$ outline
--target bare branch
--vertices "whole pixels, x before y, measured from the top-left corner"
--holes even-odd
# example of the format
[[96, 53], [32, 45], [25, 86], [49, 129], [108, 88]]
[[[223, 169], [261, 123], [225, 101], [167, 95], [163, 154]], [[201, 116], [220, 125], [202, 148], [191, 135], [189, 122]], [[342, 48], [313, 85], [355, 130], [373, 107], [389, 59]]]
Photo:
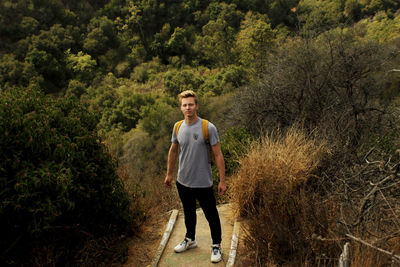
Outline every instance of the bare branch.
[[390, 252], [383, 249], [377, 247], [365, 241], [350, 234], [346, 234], [346, 236], [354, 240], [372, 248], [378, 251], [388, 255], [398, 262], [400, 262], [400, 256], [395, 254], [393, 253], [395, 252]]
[[367, 203], [371, 196], [375, 194], [378, 189], [379, 185], [380, 185], [389, 180], [393, 178], [393, 175], [389, 175], [377, 183], [375, 184], [374, 185], [371, 181], [370, 184], [375, 186], [373, 188], [364, 198], [363, 197], [362, 203], [360, 206], [357, 218], [353, 224], [351, 225], [355, 226], [359, 224], [362, 221], [364, 212], [365, 212]]
[[398, 217], [397, 217], [395, 212], [393, 208], [390, 204], [386, 197], [383, 193], [382, 190], [379, 190], [380, 193], [382, 197], [388, 206], [390, 210], [393, 215], [394, 219], [393, 220], [399, 229], [400, 229], [400, 224], [399, 226], [400, 221]]

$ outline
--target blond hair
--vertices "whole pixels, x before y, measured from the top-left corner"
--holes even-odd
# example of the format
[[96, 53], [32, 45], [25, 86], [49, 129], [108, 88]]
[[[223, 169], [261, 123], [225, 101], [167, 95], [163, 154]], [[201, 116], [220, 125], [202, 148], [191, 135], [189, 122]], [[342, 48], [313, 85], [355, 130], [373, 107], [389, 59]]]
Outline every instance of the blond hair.
[[187, 90], [182, 92], [178, 95], [180, 105], [181, 103], [183, 98], [194, 97], [195, 103], [196, 104], [198, 103], [197, 96], [195, 92], [191, 90]]

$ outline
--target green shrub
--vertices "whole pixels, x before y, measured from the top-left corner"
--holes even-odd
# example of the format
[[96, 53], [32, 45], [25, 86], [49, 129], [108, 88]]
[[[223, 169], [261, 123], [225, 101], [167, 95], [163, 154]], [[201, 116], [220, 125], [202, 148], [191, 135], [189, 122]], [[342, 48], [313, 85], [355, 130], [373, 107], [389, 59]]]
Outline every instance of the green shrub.
[[[56, 99], [44, 95], [37, 90], [24, 90], [2, 91], [0, 96], [0, 190], [1, 204], [0, 208], [1, 228], [1, 261], [12, 262], [12, 256], [16, 251], [19, 258], [32, 249], [32, 244], [47, 246], [49, 236], [66, 239], [63, 245], [78, 249], [83, 240], [113, 234], [126, 234], [131, 227], [132, 215], [130, 208], [132, 200], [125, 189], [122, 181], [116, 174], [116, 165], [96, 133], [97, 117], [73, 99]], [[55, 245], [54, 254], [67, 254], [69, 250], [60, 250]], [[74, 259], [64, 255], [64, 260], [70, 261]]]
[[175, 97], [181, 92], [187, 90], [197, 90], [203, 82], [201, 78], [196, 75], [194, 71], [186, 69], [178, 71], [176, 70], [171, 70], [165, 73], [164, 82], [165, 92], [171, 96]]
[[231, 127], [233, 128], [228, 129], [222, 138], [221, 145], [221, 149], [224, 156], [226, 172], [227, 176], [233, 174], [239, 166], [239, 159], [244, 156], [248, 149], [251, 141], [251, 136], [245, 128]]
[[[249, 147], [251, 140], [251, 135], [247, 132], [245, 128], [233, 127], [228, 129], [225, 134], [221, 138], [221, 150], [223, 154], [225, 163], [225, 173], [227, 177], [233, 174], [238, 169], [239, 165], [239, 159], [243, 157], [246, 153]], [[214, 188], [214, 194], [219, 204], [220, 203], [226, 203], [228, 200], [228, 195], [221, 196], [220, 197], [218, 193], [219, 175], [218, 169], [216, 164], [212, 164], [212, 168]]]

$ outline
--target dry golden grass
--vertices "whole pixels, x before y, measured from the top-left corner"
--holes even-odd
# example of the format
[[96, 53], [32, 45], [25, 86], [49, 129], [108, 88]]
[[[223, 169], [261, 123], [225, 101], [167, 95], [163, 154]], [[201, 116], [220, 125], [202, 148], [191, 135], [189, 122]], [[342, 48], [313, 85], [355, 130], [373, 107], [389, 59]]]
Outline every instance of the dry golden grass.
[[326, 143], [307, 136], [298, 128], [293, 128], [284, 133], [278, 132], [265, 136], [259, 141], [254, 143], [247, 156], [240, 161], [241, 166], [237, 174], [233, 179], [231, 193], [232, 203], [237, 216], [246, 218], [245, 241], [249, 250], [249, 254], [254, 260], [253, 264], [259, 266], [275, 264], [282, 266], [312, 266], [316, 265], [325, 266], [332, 264], [327, 252], [340, 255], [339, 247], [334, 244], [319, 242], [312, 238], [313, 235], [329, 236], [329, 230], [334, 223], [337, 210], [335, 202], [329, 199], [323, 199], [313, 187], [321, 160], [329, 153], [329, 148]]
[[232, 201], [238, 214], [242, 216], [251, 213], [256, 212], [260, 203], [260, 196], [267, 202], [269, 197], [276, 196], [277, 189], [283, 195], [287, 194], [294, 188], [301, 185], [309, 179], [317, 167], [323, 154], [330, 151], [325, 143], [318, 142], [314, 139], [307, 138], [307, 136], [299, 130], [293, 128], [283, 135], [279, 132], [264, 136], [261, 141], [254, 142], [246, 157], [240, 160], [241, 167], [237, 174], [233, 179], [232, 190]]

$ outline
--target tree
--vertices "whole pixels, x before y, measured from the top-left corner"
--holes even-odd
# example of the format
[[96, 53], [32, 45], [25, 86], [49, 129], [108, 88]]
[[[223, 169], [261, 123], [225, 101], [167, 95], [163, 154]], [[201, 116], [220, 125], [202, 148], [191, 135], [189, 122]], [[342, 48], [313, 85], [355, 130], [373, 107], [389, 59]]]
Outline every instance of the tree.
[[211, 66], [217, 66], [221, 67], [230, 64], [234, 63], [236, 59], [235, 56], [234, 51], [231, 50], [234, 45], [235, 37], [235, 29], [228, 25], [226, 21], [222, 19], [217, 19], [216, 21], [212, 20], [207, 23], [202, 29], [202, 33], [200, 36], [196, 36], [196, 39], [194, 45], [194, 51], [198, 54], [200, 59], [203, 64]]
[[293, 28], [296, 24], [297, 21], [296, 16], [294, 12], [292, 12], [293, 8], [296, 8], [297, 4], [301, 1], [297, 0], [270, 0], [266, 2], [269, 4], [269, 8], [267, 12], [268, 17], [270, 18], [272, 27], [275, 28], [280, 25], [283, 26], [287, 26]]
[[66, 88], [68, 73], [66, 70], [65, 61], [65, 51], [71, 47], [75, 42], [69, 32], [59, 24], [55, 24], [47, 31], [42, 30], [38, 35], [33, 35], [28, 41], [29, 46], [25, 56], [25, 62], [34, 66], [36, 72], [43, 77], [43, 83], [41, 83], [41, 87], [47, 92], [56, 92]]
[[258, 15], [251, 12], [247, 12], [246, 16], [241, 25], [241, 29], [236, 38], [236, 44], [240, 54], [240, 60], [245, 66], [249, 66], [258, 71], [262, 72], [264, 68], [264, 64], [266, 63], [266, 58], [271, 49], [274, 44], [277, 32], [277, 31], [272, 29], [270, 24], [265, 22], [266, 18], [265, 16]]
[[124, 151], [120, 162], [127, 165], [133, 178], [142, 181], [144, 177], [153, 177], [160, 174], [165, 171], [164, 164], [166, 160], [167, 154], [162, 152], [168, 150], [171, 133], [174, 123], [181, 118], [181, 114], [178, 108], [170, 105], [171, 99], [163, 96], [154, 103], [144, 106], [141, 111], [142, 117], [139, 122], [136, 129], [126, 134], [127, 141], [124, 146]]
[[95, 60], [93, 60], [91, 56], [81, 51], [80, 51], [76, 54], [72, 54], [70, 49], [69, 48], [66, 52], [67, 59], [66, 57], [67, 68], [72, 71], [77, 79], [84, 82], [88, 82], [92, 79], [93, 79], [95, 72], [95, 68], [97, 64]]
[[191, 70], [186, 69], [180, 71], [176, 70], [172, 70], [165, 73], [164, 80], [164, 87], [166, 88], [166, 92], [171, 96], [175, 97], [181, 92], [185, 90], [197, 90], [203, 82], [201, 78], [196, 76]]
[[28, 86], [30, 81], [37, 74], [34, 69], [33, 65], [27, 62], [21, 62], [16, 59], [15, 55], [11, 54], [5, 54], [0, 56], [0, 84], [3, 88], [7, 88], [17, 86]]
[[365, 0], [367, 1], [363, 1], [363, 9], [362, 11], [367, 15], [372, 15], [380, 11], [384, 11], [390, 14], [394, 14], [400, 8], [400, 4], [398, 1], [392, 0]]
[[83, 46], [85, 51], [95, 56], [103, 55], [109, 48], [113, 48], [118, 46], [116, 33], [114, 30], [113, 22], [109, 19], [104, 16], [102, 17], [96, 17], [92, 19], [89, 25], [90, 30], [87, 36], [84, 41]]
[[297, 8], [296, 13], [302, 26], [302, 31], [309, 35], [316, 35], [337, 26], [341, 22], [343, 21], [343, 9], [342, 5], [340, 1], [323, 1], [301, 0]]
[[385, 12], [380, 12], [375, 15], [373, 19], [366, 20], [362, 20], [359, 24], [366, 28], [367, 33], [367, 37], [378, 42], [382, 44], [387, 44], [399, 39], [400, 35], [399, 31], [396, 30], [400, 28], [400, 14], [394, 17], [395, 18], [390, 18]]
[[124, 98], [114, 107], [106, 109], [103, 113], [99, 126], [104, 130], [109, 131], [114, 128], [117, 128], [125, 132], [127, 132], [136, 127], [137, 124], [142, 117], [141, 109], [149, 104], [154, 104], [154, 99], [150, 96], [152, 95], [136, 94], [131, 95], [131, 96]]
[[368, 136], [371, 127], [378, 124], [385, 117], [384, 107], [379, 104], [381, 97], [381, 88], [388, 77], [380, 74], [388, 60], [385, 50], [374, 42], [366, 41], [360, 42], [354, 32], [330, 33], [313, 40], [305, 40], [299, 39], [281, 46], [277, 53], [269, 56], [266, 71], [259, 83], [248, 87], [239, 93], [237, 107], [242, 115], [243, 121], [248, 127], [254, 131], [273, 128], [278, 126], [285, 128], [297, 122], [302, 123], [308, 129], [318, 128], [333, 141], [338, 141], [341, 145], [353, 148]]
[[[141, 211], [137, 209], [135, 217], [129, 207], [133, 198], [125, 189], [121, 180], [116, 174], [116, 165], [96, 133], [98, 117], [95, 113], [89, 112], [87, 108], [71, 98], [56, 99], [33, 89], [0, 91], [0, 185], [0, 193], [2, 201], [0, 208], [0, 216], [2, 224], [0, 245], [2, 253], [1, 261], [3, 265], [11, 262], [17, 265], [33, 265], [40, 260], [40, 255], [50, 257], [53, 264], [66, 264], [76, 265], [75, 260], [80, 260], [77, 251], [90, 239], [115, 234], [128, 234], [132, 226], [132, 218], [140, 217]], [[47, 255], [41, 251], [47, 251]]]

